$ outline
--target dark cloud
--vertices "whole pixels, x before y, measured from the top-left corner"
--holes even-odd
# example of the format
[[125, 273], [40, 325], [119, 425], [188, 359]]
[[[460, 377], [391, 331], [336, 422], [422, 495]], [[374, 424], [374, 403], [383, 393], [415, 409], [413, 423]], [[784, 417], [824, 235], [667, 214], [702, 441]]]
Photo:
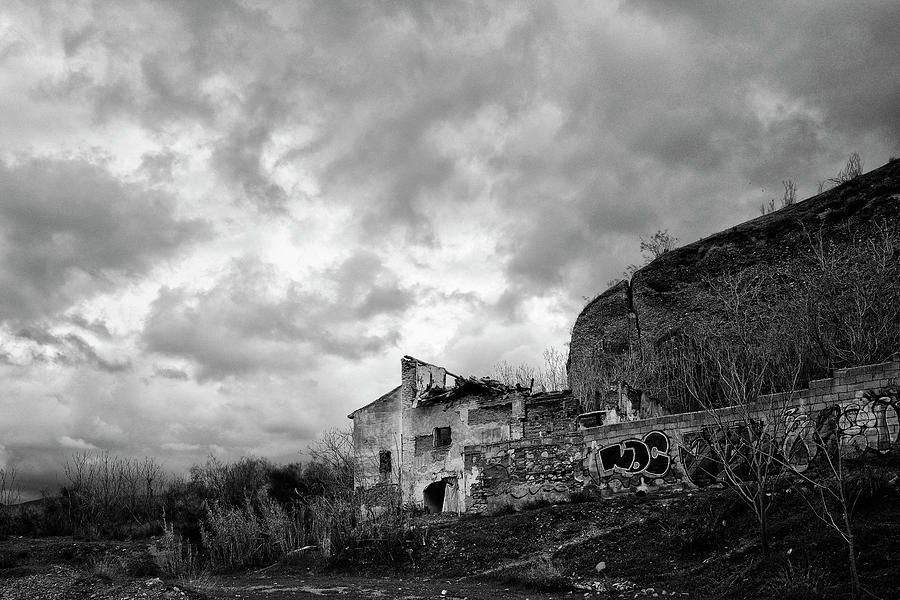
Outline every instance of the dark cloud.
[[185, 381], [189, 379], [189, 376], [187, 372], [181, 369], [170, 367], [162, 367], [156, 366], [154, 369], [154, 375], [160, 377], [168, 379]]
[[304, 364], [308, 367], [316, 364], [322, 354], [354, 360], [380, 352], [396, 343], [399, 333], [395, 330], [382, 331], [375, 322], [380, 316], [400, 314], [413, 304], [415, 297], [411, 290], [403, 288], [376, 256], [364, 253], [351, 257], [320, 277], [320, 290], [310, 291], [293, 281], [284, 286], [284, 278], [272, 266], [253, 259], [237, 260], [211, 290], [195, 294], [183, 288], [162, 288], [144, 325], [142, 339], [148, 351], [189, 359], [198, 365], [197, 379], [206, 380], [263, 371], [292, 371]]
[[[279, 212], [304, 195], [277, 182], [271, 165], [309, 173], [328, 201], [352, 205], [359, 236], [377, 240], [399, 233], [404, 242], [438, 249], [443, 242], [436, 216], [445, 203], [467, 212], [479, 197], [504, 208], [510, 226], [493, 231], [517, 293], [553, 293], [565, 290], [589, 272], [605, 279], [628, 263], [597, 269], [595, 256], [624, 232], [634, 235], [634, 258], [640, 236], [667, 227], [688, 241], [734, 221], [734, 208], [721, 197], [749, 181], [758, 190], [791, 177], [810, 192], [822, 169], [855, 149], [842, 146], [870, 132], [899, 133], [900, 84], [892, 74], [899, 34], [884, 24], [898, 20], [898, 7], [879, 3], [811, 8], [799, 3], [767, 3], [766, 8], [644, 1], [616, 7], [576, 2], [454, 5], [406, 2], [359, 6], [353, 3], [292, 3], [266, 12], [231, 3], [161, 3], [153, 8], [170, 37], [156, 40], [102, 28], [109, 7], [97, 6], [93, 29], [67, 30], [62, 37], [67, 48], [99, 42], [116, 54], [116, 66], [92, 85], [97, 113], [135, 115], [148, 129], [161, 130], [173, 123], [200, 124], [211, 131], [210, 165], [245, 198], [265, 210]], [[301, 141], [285, 141], [284, 132], [305, 127]], [[683, 215], [705, 213], [705, 230]], [[567, 216], [547, 225], [547, 215], [565, 209]], [[485, 127], [480, 140], [470, 137], [477, 127]]]
[[94, 346], [82, 337], [71, 333], [58, 335], [36, 325], [29, 325], [15, 334], [18, 339], [32, 341], [36, 347], [32, 349], [31, 354], [33, 360], [39, 362], [51, 362], [64, 365], [72, 365], [76, 366], [89, 365], [99, 370], [111, 373], [127, 371], [131, 369], [131, 362], [127, 359], [118, 360], [107, 358], [98, 353]]
[[81, 315], [75, 314], [66, 317], [66, 321], [103, 339], [108, 339], [112, 337], [112, 335], [106, 323], [101, 320], [90, 320]]
[[141, 169], [151, 181], [156, 182], [171, 183], [173, 180], [173, 169], [180, 158], [178, 154], [169, 150], [160, 152], [146, 153], [141, 157]]
[[120, 182], [100, 167], [80, 161], [34, 159], [16, 166], [0, 162], [0, 270], [0, 307], [4, 321], [22, 321], [52, 315], [100, 291], [112, 289], [121, 279], [143, 275], [161, 259], [172, 256], [187, 244], [202, 237], [207, 230], [203, 222], [177, 219], [174, 215], [171, 198]]

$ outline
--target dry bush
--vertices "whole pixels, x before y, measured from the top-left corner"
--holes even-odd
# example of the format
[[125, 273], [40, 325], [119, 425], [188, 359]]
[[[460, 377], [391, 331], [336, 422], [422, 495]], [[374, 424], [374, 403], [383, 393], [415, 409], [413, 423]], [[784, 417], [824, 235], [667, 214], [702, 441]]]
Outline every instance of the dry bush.
[[176, 579], [188, 579], [196, 577], [202, 573], [200, 566], [199, 554], [190, 542], [186, 540], [173, 529], [171, 525], [166, 525], [164, 529], [163, 535], [151, 545], [150, 552], [155, 564], [164, 576]]
[[790, 276], [798, 285], [798, 297], [791, 307], [791, 318], [795, 324], [794, 331], [806, 345], [807, 358], [822, 377], [831, 369], [880, 362], [888, 359], [900, 344], [900, 295], [896, 283], [900, 278], [900, 229], [895, 223], [881, 222], [863, 231], [847, 229], [830, 238], [818, 233], [809, 235], [811, 249], [791, 271]]
[[837, 176], [829, 178], [819, 184], [819, 194], [828, 189], [857, 178], [863, 174], [863, 164], [858, 152], [853, 152], [849, 157], [847, 162]]
[[788, 558], [785, 563], [781, 565], [774, 577], [770, 580], [767, 591], [771, 593], [773, 598], [777, 598], [785, 600], [818, 600], [823, 598], [823, 587], [824, 573], [821, 569], [808, 565], [795, 564]]
[[205, 519], [201, 524], [201, 537], [209, 562], [210, 568], [216, 571], [226, 571], [275, 562], [291, 551], [303, 545], [305, 536], [302, 522], [295, 511], [289, 511], [270, 498], [264, 490], [259, 490], [255, 498], [246, 497], [243, 506], [229, 506], [215, 502], [210, 505]]
[[503, 583], [530, 590], [551, 592], [571, 589], [571, 583], [558, 568], [553, 564], [549, 558], [543, 557], [525, 567], [517, 567], [491, 577], [499, 580]]
[[152, 458], [136, 459], [119, 457], [105, 452], [74, 454], [64, 466], [64, 472], [67, 482], [61, 493], [71, 523], [77, 533], [88, 536], [108, 535], [116, 537], [126, 535], [147, 535], [158, 528], [162, 507], [162, 498], [168, 483], [159, 464]]

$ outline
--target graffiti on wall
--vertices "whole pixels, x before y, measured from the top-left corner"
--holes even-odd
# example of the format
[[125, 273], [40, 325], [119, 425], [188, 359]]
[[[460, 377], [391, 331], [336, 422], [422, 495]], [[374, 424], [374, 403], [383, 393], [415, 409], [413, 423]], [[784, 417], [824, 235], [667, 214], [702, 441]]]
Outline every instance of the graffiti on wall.
[[797, 409], [789, 409], [785, 414], [785, 433], [781, 448], [781, 452], [785, 462], [798, 472], [805, 472], [822, 451], [833, 452], [839, 444], [844, 455], [850, 458], [859, 458], [867, 452], [884, 454], [900, 440], [900, 403], [897, 389], [876, 389], [858, 392], [853, 400], [829, 407], [812, 416], [802, 413]]
[[787, 409], [784, 416], [784, 436], [780, 448], [782, 460], [794, 470], [799, 473], [805, 472], [817, 457], [821, 448], [834, 447], [841, 410], [837, 405], [822, 410], [816, 415], [811, 416], [807, 413], [803, 413], [797, 408]]
[[671, 459], [669, 453], [671, 446], [668, 436], [661, 431], [651, 431], [641, 438], [633, 438], [607, 445], [595, 450], [588, 455], [588, 473], [595, 484], [615, 490], [646, 485], [645, 479], [654, 480], [662, 478], [668, 482], [675, 481], [670, 469]]
[[898, 391], [894, 389], [881, 389], [858, 393], [856, 398], [843, 406], [838, 423], [838, 428], [842, 438], [841, 442], [843, 447], [848, 449], [851, 456], [864, 454], [867, 450], [882, 454], [886, 453], [897, 442], [900, 431], [900, 414], [898, 410]]
[[[724, 427], [716, 426], [706, 427], [701, 430], [683, 434], [682, 443], [679, 449], [681, 462], [685, 478], [698, 487], [705, 487], [713, 484], [726, 482], [726, 473], [737, 480], [747, 480], [751, 475], [751, 458], [749, 454], [755, 446], [764, 448], [772, 444], [764, 432], [761, 423], [738, 421]], [[751, 432], [749, 427], [754, 427], [757, 431]]]
[[649, 477], [663, 477], [668, 471], [670, 463], [668, 438], [662, 431], [651, 431], [645, 435], [643, 439], [630, 439], [603, 447], [597, 451], [597, 460], [601, 474], [608, 474], [612, 473], [631, 476], [644, 474]]

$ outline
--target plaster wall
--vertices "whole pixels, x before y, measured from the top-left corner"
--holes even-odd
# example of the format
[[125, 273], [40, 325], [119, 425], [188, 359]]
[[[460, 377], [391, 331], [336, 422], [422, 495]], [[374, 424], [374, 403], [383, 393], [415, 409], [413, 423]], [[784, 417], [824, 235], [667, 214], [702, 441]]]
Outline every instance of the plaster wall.
[[[400, 389], [399, 386], [369, 406], [354, 413], [353, 420], [352, 437], [355, 461], [354, 487], [368, 488], [381, 484], [395, 484], [399, 482], [401, 453], [400, 428]], [[383, 450], [391, 453], [391, 473], [380, 473], [380, 454]]]

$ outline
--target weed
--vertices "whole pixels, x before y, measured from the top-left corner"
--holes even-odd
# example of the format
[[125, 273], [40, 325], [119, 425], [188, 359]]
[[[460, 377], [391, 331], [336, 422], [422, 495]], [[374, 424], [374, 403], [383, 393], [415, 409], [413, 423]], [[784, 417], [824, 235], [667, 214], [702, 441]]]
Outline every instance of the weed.
[[541, 558], [524, 569], [518, 567], [505, 571], [497, 578], [503, 583], [535, 591], [563, 591], [571, 588], [571, 583], [555, 565], [546, 556]]
[[847, 486], [850, 498], [854, 498], [859, 505], [867, 505], [878, 499], [890, 490], [898, 477], [895, 470], [864, 465], [849, 472], [847, 482]]
[[90, 557], [87, 564], [87, 569], [89, 574], [110, 580], [114, 580], [122, 577], [125, 573], [125, 567], [120, 559], [104, 555], [102, 556]]
[[171, 525], [167, 525], [162, 536], [150, 548], [150, 553], [158, 569], [164, 576], [174, 578], [187, 578], [197, 576], [200, 572], [198, 553], [191, 544], [174, 531]]
[[817, 600], [823, 597], [822, 584], [824, 572], [809, 565], [796, 565], [789, 559], [780, 568], [778, 572], [772, 577], [769, 587], [772, 597], [787, 600]]

